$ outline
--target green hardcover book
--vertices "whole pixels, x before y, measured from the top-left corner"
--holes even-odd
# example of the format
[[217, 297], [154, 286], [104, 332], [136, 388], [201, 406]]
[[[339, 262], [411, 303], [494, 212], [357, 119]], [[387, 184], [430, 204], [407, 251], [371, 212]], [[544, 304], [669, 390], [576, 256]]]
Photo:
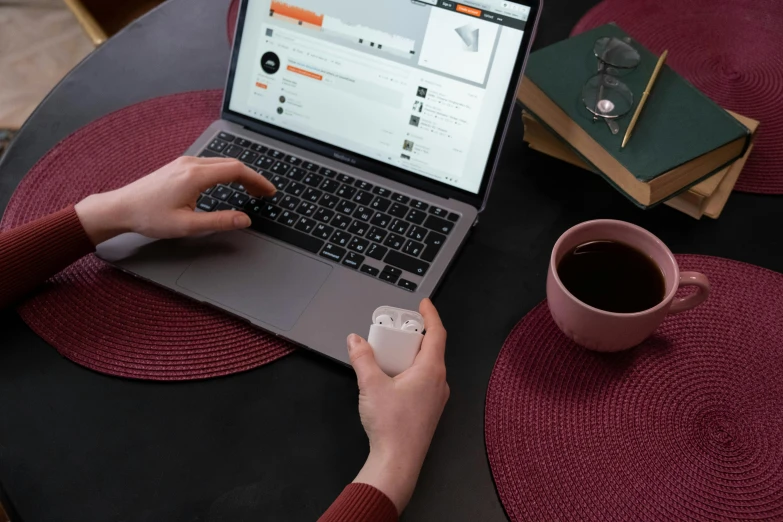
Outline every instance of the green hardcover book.
[[630, 43], [640, 52], [641, 62], [634, 70], [623, 75], [621, 79], [634, 94], [634, 105], [628, 114], [618, 119], [620, 132], [614, 136], [603, 121], [594, 122], [582, 99], [582, 89], [586, 81], [598, 72], [598, 61], [593, 52], [595, 41], [604, 36], [624, 38], [628, 35], [616, 25], [609, 24], [547, 47], [531, 54], [518, 94], [519, 101], [540, 121], [556, 133], [590, 163], [607, 180], [641, 207], [652, 206], [693, 185], [741, 157], [750, 143], [751, 135], [747, 128], [666, 65], [660, 73], [626, 148], [621, 149], [621, 143], [636, 107], [659, 59], [636, 41]]

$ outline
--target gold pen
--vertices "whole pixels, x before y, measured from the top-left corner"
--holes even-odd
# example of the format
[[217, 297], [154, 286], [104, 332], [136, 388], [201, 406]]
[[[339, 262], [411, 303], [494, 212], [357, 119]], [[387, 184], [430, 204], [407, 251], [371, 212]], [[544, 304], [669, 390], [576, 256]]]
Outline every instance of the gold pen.
[[668, 49], [660, 56], [655, 69], [649, 81], [638, 106], [630, 123], [623, 140], [621, 148], [625, 148], [630, 138], [636, 124], [645, 104], [654, 84], [656, 81], [659, 74], [662, 69], [668, 54]]

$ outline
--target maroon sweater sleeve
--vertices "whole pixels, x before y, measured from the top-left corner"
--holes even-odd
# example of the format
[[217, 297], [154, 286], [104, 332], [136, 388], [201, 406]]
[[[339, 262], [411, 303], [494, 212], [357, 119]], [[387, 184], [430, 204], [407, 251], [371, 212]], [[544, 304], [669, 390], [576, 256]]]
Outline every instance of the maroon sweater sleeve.
[[46, 280], [80, 258], [94, 251], [94, 246], [86, 234], [73, 206], [71, 206], [58, 212], [0, 234], [0, 310], [13, 304]]
[[396, 508], [390, 499], [378, 489], [366, 484], [354, 483], [348, 485], [325, 513], [320, 517], [319, 522], [398, 522], [398, 516]]

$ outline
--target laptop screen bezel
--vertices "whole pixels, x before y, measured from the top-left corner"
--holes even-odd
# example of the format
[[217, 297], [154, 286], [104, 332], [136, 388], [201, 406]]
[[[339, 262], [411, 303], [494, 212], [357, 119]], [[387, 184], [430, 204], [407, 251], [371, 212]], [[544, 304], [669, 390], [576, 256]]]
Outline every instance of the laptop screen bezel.
[[518, 4], [531, 7], [509, 84], [479, 190], [477, 194], [455, 187], [330, 144], [249, 117], [229, 109], [246, 14], [249, 0], [242, 0], [237, 18], [226, 85], [223, 98], [222, 119], [238, 124], [258, 133], [346, 164], [351, 166], [436, 195], [446, 199], [455, 199], [469, 204], [480, 210], [484, 208], [489, 191], [490, 184], [499, 160], [499, 152], [512, 114], [518, 86], [535, 31], [541, 2], [537, 0], [526, 2], [511, 0]]

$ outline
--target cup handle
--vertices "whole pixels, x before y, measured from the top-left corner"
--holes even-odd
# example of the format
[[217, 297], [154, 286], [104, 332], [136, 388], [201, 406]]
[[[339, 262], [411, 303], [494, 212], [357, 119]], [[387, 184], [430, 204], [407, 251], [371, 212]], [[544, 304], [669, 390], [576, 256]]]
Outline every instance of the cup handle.
[[676, 314], [696, 307], [704, 302], [709, 297], [711, 286], [706, 276], [697, 272], [682, 272], [680, 275], [679, 287], [688, 286], [694, 286], [698, 287], [697, 292], [684, 298], [675, 298], [670, 309], [670, 314]]

